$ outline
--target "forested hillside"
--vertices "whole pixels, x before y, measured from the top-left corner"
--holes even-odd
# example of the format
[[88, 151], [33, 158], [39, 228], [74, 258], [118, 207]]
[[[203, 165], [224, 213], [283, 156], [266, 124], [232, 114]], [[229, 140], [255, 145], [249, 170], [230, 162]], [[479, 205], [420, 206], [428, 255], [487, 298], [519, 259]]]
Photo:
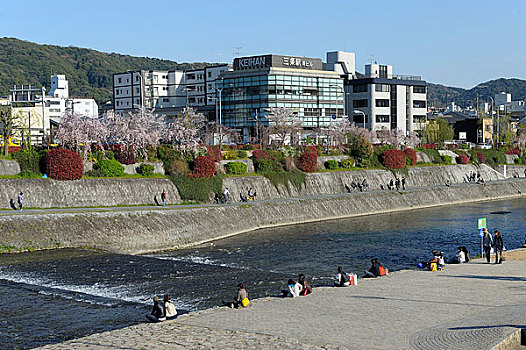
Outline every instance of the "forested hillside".
[[49, 79], [52, 74], [65, 74], [69, 82], [70, 94], [74, 96], [94, 97], [99, 104], [112, 99], [112, 74], [119, 72], [142, 69], [149, 70], [185, 69], [198, 68], [211, 64], [207, 63], [179, 63], [172, 61], [154, 58], [136, 57], [112, 53], [105, 53], [89, 49], [73, 47], [63, 47], [51, 45], [42, 45], [13, 38], [0, 38], [0, 96], [7, 96], [14, 84], [32, 84], [38, 87], [43, 85], [49, 89]]

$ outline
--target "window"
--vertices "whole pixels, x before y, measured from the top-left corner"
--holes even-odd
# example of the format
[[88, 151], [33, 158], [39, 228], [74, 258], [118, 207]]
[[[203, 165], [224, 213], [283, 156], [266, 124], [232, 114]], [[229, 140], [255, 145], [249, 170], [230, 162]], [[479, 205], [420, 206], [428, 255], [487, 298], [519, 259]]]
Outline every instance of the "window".
[[376, 107], [389, 107], [389, 99], [376, 99], [375, 102]]
[[376, 115], [376, 122], [379, 123], [389, 123], [389, 115]]
[[416, 108], [426, 108], [426, 101], [422, 100], [414, 100], [413, 103], [413, 107]]
[[164, 98], [163, 97], [162, 102], [169, 102], [169, 99], [168, 98]]
[[316, 108], [304, 108], [304, 116], [320, 116], [320, 109]]
[[486, 125], [486, 128], [485, 128], [487, 132], [490, 132], [491, 130], [491, 125]]
[[325, 116], [334, 116], [332, 115], [342, 116], [343, 114], [343, 109], [341, 108], [325, 108]]
[[368, 85], [366, 84], [360, 84], [356, 85], [353, 85], [353, 93], [357, 93], [366, 92], [368, 91]]
[[135, 78], [136, 81], [139, 81], [139, 77], [138, 74]]
[[202, 74], [198, 74], [197, 77], [198, 81], [199, 80], [203, 79], [203, 75]]
[[118, 83], [121, 83], [122, 82], [122, 78], [118, 78]]
[[163, 87], [162, 90], [165, 91], [169, 89], [167, 87]]
[[[354, 114], [353, 117], [353, 122], [356, 124], [363, 124], [364, 122], [364, 115], [360, 113], [358, 114]], [[365, 123], [368, 123], [368, 117], [369, 116], [365, 115]]]
[[388, 78], [387, 73], [387, 66], [385, 65], [380, 65], [379, 68], [379, 78]]
[[424, 115], [414, 115], [413, 118], [413, 123], [425, 123], [426, 121], [426, 116]]
[[169, 77], [166, 75], [162, 75], [162, 79], [166, 79]]
[[413, 93], [426, 93], [426, 87], [424, 86], [413, 86]]
[[212, 76], [211, 72], [208, 72], [208, 78], [211, 78]]
[[195, 103], [196, 101], [194, 97], [190, 97], [188, 100], [189, 103]]
[[375, 84], [375, 91], [378, 92], [389, 92], [389, 85], [387, 84]]
[[195, 80], [195, 74], [187, 74], [187, 79], [190, 80]]
[[353, 100], [353, 108], [357, 108], [368, 107], [368, 100], [366, 99], [360, 99], [358, 100]]
[[197, 91], [202, 92], [203, 90], [203, 86], [199, 85], [198, 87], [197, 85]]

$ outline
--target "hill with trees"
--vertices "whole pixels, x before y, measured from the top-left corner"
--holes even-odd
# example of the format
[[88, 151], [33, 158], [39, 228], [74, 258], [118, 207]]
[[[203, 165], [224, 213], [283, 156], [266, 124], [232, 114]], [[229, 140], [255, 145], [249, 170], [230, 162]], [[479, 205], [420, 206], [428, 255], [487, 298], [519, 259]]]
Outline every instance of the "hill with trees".
[[31, 84], [37, 87], [45, 86], [49, 90], [49, 79], [52, 74], [64, 74], [69, 82], [70, 96], [92, 97], [100, 104], [112, 99], [112, 75], [119, 72], [142, 69], [147, 70], [162, 70], [177, 69], [181, 70], [205, 67], [211, 63], [178, 63], [173, 61], [155, 58], [137, 57], [112, 53], [105, 53], [89, 49], [74, 47], [64, 47], [52, 45], [43, 45], [17, 39], [4, 37], [0, 39], [0, 96], [7, 96], [14, 85]]
[[471, 89], [467, 89], [452, 87], [448, 87], [443, 85], [428, 83], [428, 100], [429, 106], [435, 106], [439, 107], [444, 106], [453, 101], [464, 108], [470, 105], [476, 106], [477, 94], [480, 102], [486, 102], [491, 103], [490, 95], [492, 98], [496, 94], [503, 92], [511, 93], [513, 100], [522, 100], [526, 98], [526, 80], [523, 80], [514, 78], [510, 79], [501, 78], [481, 83]]
[[[179, 63], [168, 60], [144, 57], [137, 57], [112, 53], [105, 53], [89, 49], [74, 47], [64, 47], [52, 45], [43, 45], [13, 38], [0, 38], [0, 96], [7, 96], [14, 84], [32, 84], [37, 87], [45, 86], [49, 89], [49, 77], [54, 74], [64, 74], [69, 82], [70, 94], [74, 96], [95, 98], [99, 105], [112, 99], [112, 75], [119, 72], [142, 69], [147, 70], [165, 70], [176, 69], [181, 70], [206, 67], [213, 64], [204, 62], [190, 63]], [[526, 80], [501, 78], [480, 84], [471, 89], [460, 88], [428, 83], [428, 98], [429, 106], [444, 106], [453, 101], [462, 106], [475, 105], [478, 91], [480, 101], [490, 101], [489, 96], [505, 91], [512, 94], [514, 100], [526, 98]]]

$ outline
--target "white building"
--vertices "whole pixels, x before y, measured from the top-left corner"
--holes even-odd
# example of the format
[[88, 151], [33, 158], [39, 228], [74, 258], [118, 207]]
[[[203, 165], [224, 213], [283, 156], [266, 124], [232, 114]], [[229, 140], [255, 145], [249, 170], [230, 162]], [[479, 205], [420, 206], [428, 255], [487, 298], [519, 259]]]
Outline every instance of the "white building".
[[511, 93], [509, 93], [501, 92], [501, 93], [494, 95], [494, 99], [495, 105], [496, 107], [503, 106], [507, 104], [512, 102], [512, 97]]
[[98, 105], [94, 99], [87, 98], [69, 97], [69, 85], [65, 75], [55, 75], [50, 78], [51, 86], [48, 96], [45, 97], [46, 105], [49, 109], [49, 117], [53, 122], [60, 123], [61, 118], [66, 112], [70, 113], [74, 113], [93, 118], [98, 117]]
[[356, 126], [364, 127], [370, 130], [393, 130], [398, 129], [406, 134], [423, 129], [426, 123], [427, 103], [427, 83], [417, 76], [401, 76], [393, 75], [392, 65], [380, 65], [376, 63], [365, 65], [365, 78], [345, 80], [346, 106], [347, 114], [351, 116]]
[[216, 92], [215, 81], [223, 71], [227, 71], [230, 67], [227, 64], [186, 71], [131, 71], [123, 73], [113, 74], [113, 86], [114, 106], [116, 113], [122, 113], [143, 107], [168, 115], [176, 114], [186, 107], [192, 107], [200, 111], [214, 110]]

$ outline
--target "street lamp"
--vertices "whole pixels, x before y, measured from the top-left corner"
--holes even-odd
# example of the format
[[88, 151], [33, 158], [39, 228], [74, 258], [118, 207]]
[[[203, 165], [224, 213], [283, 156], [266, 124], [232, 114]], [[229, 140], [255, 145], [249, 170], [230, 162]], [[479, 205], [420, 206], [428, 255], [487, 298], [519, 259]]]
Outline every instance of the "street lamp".
[[355, 114], [360, 114], [360, 112], [363, 116], [363, 119], [364, 129], [366, 129], [366, 116], [364, 112], [360, 110], [353, 110], [354, 115]]
[[345, 93], [344, 89], [340, 86], [338, 85], [330, 84], [329, 87], [332, 87], [339, 88], [342, 94], [344, 100], [343, 103], [343, 114], [345, 117], [346, 113], [346, 95], [349, 93]]

